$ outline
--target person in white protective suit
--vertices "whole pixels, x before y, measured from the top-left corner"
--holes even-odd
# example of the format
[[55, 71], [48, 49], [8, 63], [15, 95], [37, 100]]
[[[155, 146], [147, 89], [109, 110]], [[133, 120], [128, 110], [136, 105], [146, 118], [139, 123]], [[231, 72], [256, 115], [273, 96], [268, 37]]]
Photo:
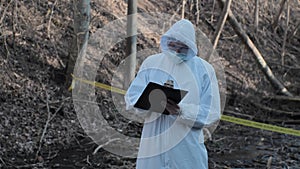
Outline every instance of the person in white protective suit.
[[[204, 144], [203, 127], [217, 122], [220, 118], [220, 97], [217, 79], [214, 69], [209, 63], [197, 56], [197, 51], [195, 31], [193, 25], [190, 21], [184, 19], [177, 22], [162, 36], [160, 44], [162, 52], [148, 57], [142, 64], [136, 77], [132, 82], [125, 95], [126, 109], [144, 118], [144, 124], [140, 144], [136, 166], [137, 169], [204, 169], [208, 168], [208, 157], [206, 148]], [[169, 115], [149, 111], [135, 108], [134, 105], [149, 82], [157, 83], [162, 85], [169, 80], [174, 81], [174, 88], [186, 90], [188, 93], [178, 105], [171, 100], [161, 104], [169, 111]]]

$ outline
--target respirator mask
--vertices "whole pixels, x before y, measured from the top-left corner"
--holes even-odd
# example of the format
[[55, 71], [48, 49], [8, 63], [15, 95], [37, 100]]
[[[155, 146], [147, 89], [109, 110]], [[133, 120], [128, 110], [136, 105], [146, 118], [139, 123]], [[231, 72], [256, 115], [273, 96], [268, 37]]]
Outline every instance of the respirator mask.
[[167, 45], [168, 49], [167, 53], [173, 57], [178, 57], [176, 58], [172, 58], [178, 62], [187, 60], [187, 55], [189, 48], [188, 46], [181, 42], [175, 39], [171, 39], [171, 38], [167, 40]]

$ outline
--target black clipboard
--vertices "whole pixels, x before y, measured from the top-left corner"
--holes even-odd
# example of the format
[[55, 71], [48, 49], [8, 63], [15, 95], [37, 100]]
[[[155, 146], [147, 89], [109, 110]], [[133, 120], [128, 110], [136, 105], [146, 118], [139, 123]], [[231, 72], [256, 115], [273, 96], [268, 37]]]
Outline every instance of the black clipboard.
[[169, 113], [161, 104], [162, 100], [163, 101], [167, 102], [167, 99], [173, 100], [174, 102], [178, 104], [185, 96], [185, 95], [189, 92], [184, 90], [171, 88], [152, 82], [150, 82], [146, 87], [137, 101], [134, 106], [134, 107], [159, 113], [165, 114], [169, 114]]

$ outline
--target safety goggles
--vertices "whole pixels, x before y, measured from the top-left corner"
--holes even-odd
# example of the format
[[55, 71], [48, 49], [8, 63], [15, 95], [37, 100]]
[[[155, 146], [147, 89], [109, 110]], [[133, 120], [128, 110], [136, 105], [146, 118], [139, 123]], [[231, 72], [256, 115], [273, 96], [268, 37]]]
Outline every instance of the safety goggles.
[[189, 47], [183, 43], [177, 40], [175, 40], [171, 39], [167, 41], [167, 45], [169, 49], [174, 51], [178, 53], [180, 53], [187, 54], [189, 49]]

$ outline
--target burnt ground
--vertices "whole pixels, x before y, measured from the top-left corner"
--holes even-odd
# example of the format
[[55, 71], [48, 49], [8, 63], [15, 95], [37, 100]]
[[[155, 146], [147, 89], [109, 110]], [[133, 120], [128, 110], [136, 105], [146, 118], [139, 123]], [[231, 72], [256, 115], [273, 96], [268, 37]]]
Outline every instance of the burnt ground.
[[[0, 113], [0, 168], [135, 168], [135, 159], [121, 157], [110, 153], [101, 148], [93, 154], [98, 145], [93, 142], [81, 128], [74, 109], [71, 94], [64, 83], [64, 77], [63, 73], [67, 62], [72, 34], [72, 1], [0, 1]], [[275, 97], [277, 94], [258, 67], [253, 56], [235, 33], [230, 25], [226, 23], [217, 47], [218, 52], [225, 70], [227, 86], [226, 95], [226, 105], [223, 114], [294, 129], [300, 129], [300, 114], [299, 100], [286, 97]], [[209, 168], [288, 168], [295, 169], [300, 168], [300, 146], [299, 137], [247, 127], [227, 122], [221, 121], [211, 139], [206, 141], [207, 148], [209, 153]], [[287, 42], [285, 48], [285, 63], [281, 64], [281, 57], [286, 18], [284, 12], [275, 30], [270, 26], [279, 9], [279, 2], [268, 1], [260, 3], [260, 19], [258, 31], [254, 31], [253, 24], [254, 2], [234, 1], [231, 8], [236, 17], [258, 48], [276, 76], [296, 98], [300, 96], [299, 55], [300, 38], [299, 31], [299, 2], [291, 1], [290, 20], [288, 30]], [[126, 15], [126, 2], [121, 0], [115, 1], [105, 0], [101, 2], [92, 2], [92, 18], [90, 29], [92, 34], [110, 22]], [[124, 128], [128, 121], [120, 116], [113, 116], [114, 107], [109, 94], [97, 88], [99, 107], [106, 118], [115, 127], [134, 136], [139, 138], [142, 125], [138, 123], [132, 123]], [[221, 11], [218, 4], [213, 5], [213, 0], [201, 1], [199, 27], [211, 40], [215, 31], [219, 15]], [[97, 76], [97, 81], [104, 82], [110, 85], [113, 72], [124, 56], [124, 43], [120, 42], [112, 50], [111, 55], [105, 56]], [[159, 11], [173, 15], [180, 5], [172, 1], [162, 1], [146, 0], [139, 3], [139, 12]], [[156, 40], [149, 36], [139, 36], [138, 45], [139, 50], [158, 45]], [[186, 17], [196, 24], [196, 8], [189, 3], [186, 12]]]

